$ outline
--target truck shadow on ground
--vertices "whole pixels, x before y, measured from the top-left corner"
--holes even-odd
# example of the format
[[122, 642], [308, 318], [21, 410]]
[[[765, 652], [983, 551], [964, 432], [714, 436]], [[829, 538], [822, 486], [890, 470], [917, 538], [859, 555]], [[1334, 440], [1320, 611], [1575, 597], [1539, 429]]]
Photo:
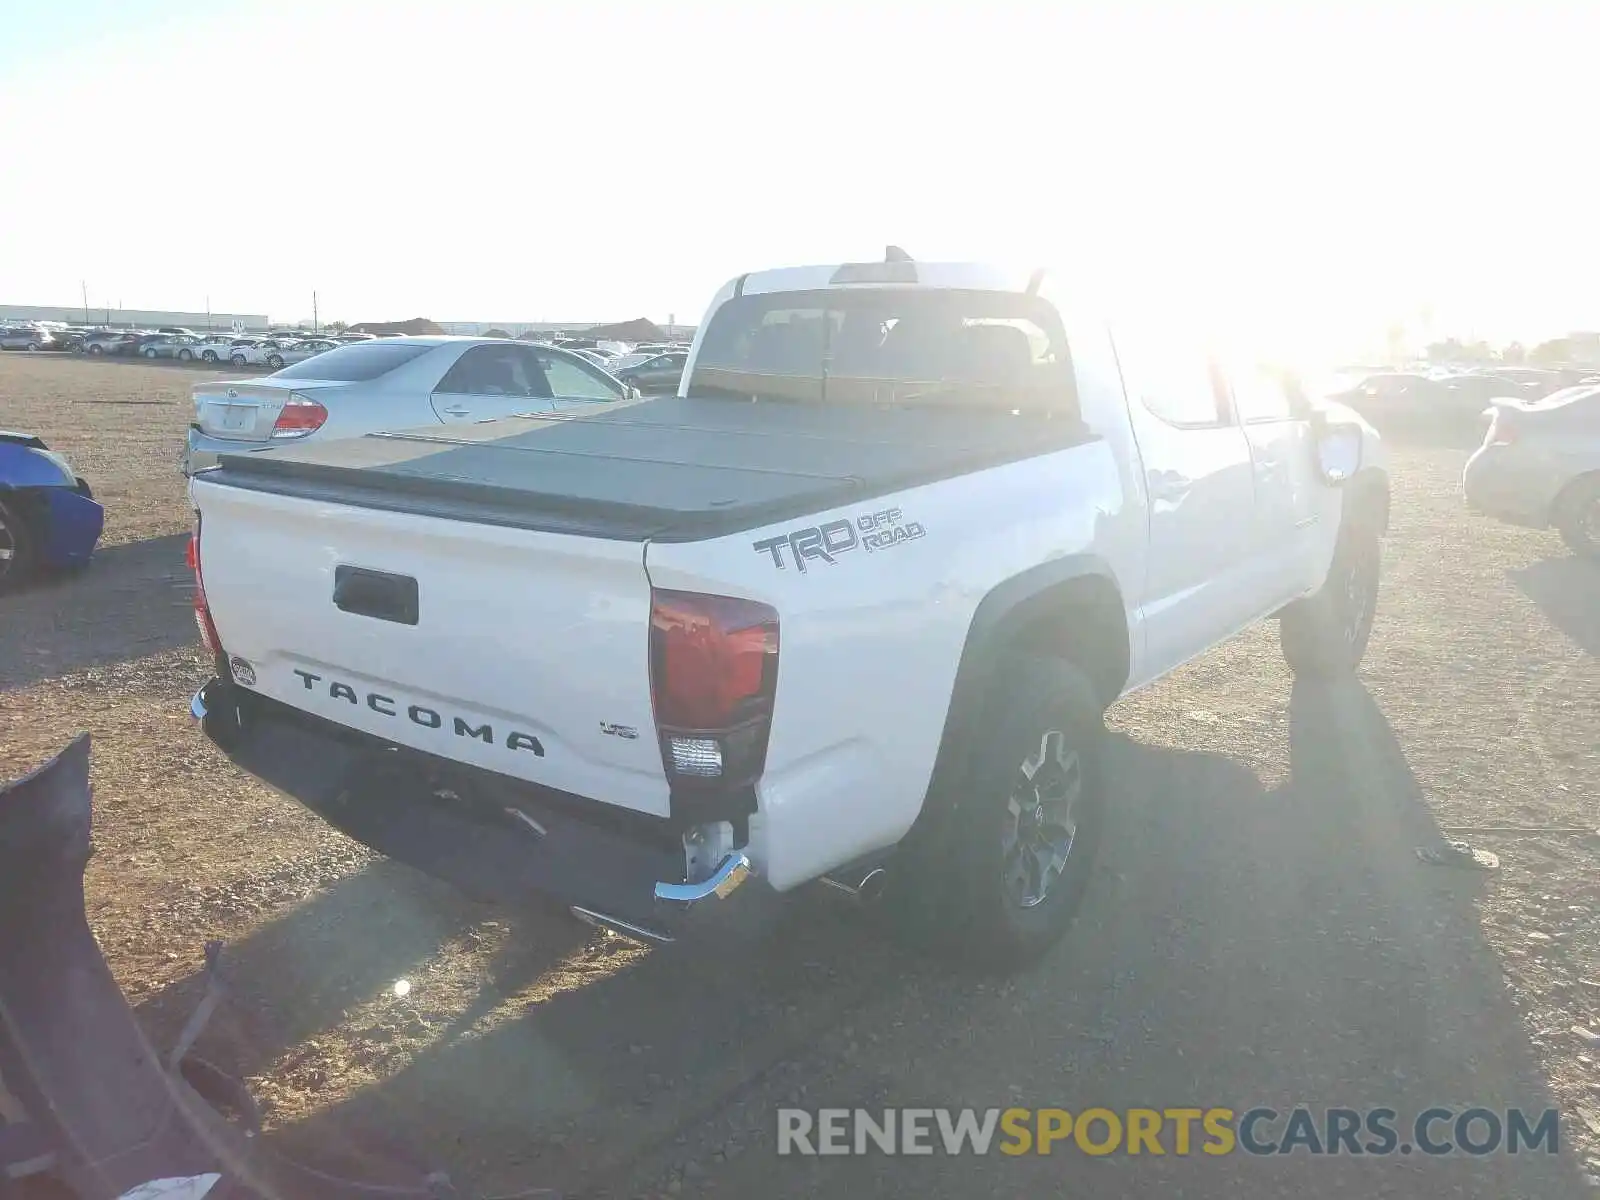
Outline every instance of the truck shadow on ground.
[[[443, 1030], [385, 1077], [274, 1136], [336, 1157], [372, 1128], [486, 1187], [542, 1185], [606, 1196], [650, 1191], [713, 1138], [738, 1129], [743, 1151], [696, 1177], [696, 1194], [947, 1196], [1057, 1194], [1075, 1184], [1083, 1195], [1251, 1195], [1582, 1195], [1571, 1157], [1211, 1158], [964, 1157], [779, 1160], [771, 1151], [773, 1079], [794, 1103], [1166, 1106], [1389, 1106], [1406, 1120], [1432, 1105], [1553, 1108], [1472, 903], [1488, 876], [1420, 864], [1413, 849], [1441, 838], [1388, 722], [1361, 686], [1300, 683], [1289, 702], [1290, 778], [1271, 790], [1230, 757], [1111, 739], [1113, 803], [1101, 860], [1077, 925], [1057, 953], [1005, 985], [902, 952], [828, 895], [806, 892], [749, 941], [665, 950], [485, 1024], [473, 1016]], [[338, 1019], [347, 1001], [370, 995], [468, 922], [422, 909], [381, 920], [382, 868], [343, 883], [230, 949], [237, 970], [263, 982], [279, 974], [285, 958], [330, 965], [363, 946], [344, 980], [283, 1027], [258, 1058]], [[588, 942], [571, 927], [528, 918], [498, 994], [506, 996]]]
[[1583, 560], [1572, 554], [1545, 559], [1525, 568], [1510, 572], [1511, 581], [1534, 601], [1551, 622], [1591, 656], [1600, 657], [1600, 563]]
[[[100, 549], [83, 571], [44, 578], [16, 593], [0, 598], [0, 624], [6, 635], [0, 642], [0, 690], [8, 690], [89, 668], [123, 662], [196, 643], [192, 602], [193, 578], [185, 563], [186, 535], [171, 535]], [[130, 638], [129, 629], [141, 631]]]

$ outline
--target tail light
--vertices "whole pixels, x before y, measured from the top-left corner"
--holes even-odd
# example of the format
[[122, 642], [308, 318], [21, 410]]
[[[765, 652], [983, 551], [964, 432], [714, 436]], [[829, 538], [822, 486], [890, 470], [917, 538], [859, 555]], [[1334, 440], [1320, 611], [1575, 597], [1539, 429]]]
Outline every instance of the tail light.
[[733, 597], [653, 589], [650, 637], [650, 664], [653, 706], [665, 769], [670, 780], [740, 785], [755, 780], [763, 771], [772, 717], [779, 653], [777, 611], [763, 603]]
[[304, 395], [291, 392], [284, 404], [276, 420], [271, 434], [272, 438], [293, 438], [305, 436], [321, 428], [329, 416], [327, 409], [319, 402]]
[[1491, 418], [1485, 437], [1485, 445], [1511, 445], [1518, 439], [1518, 431], [1510, 410], [1498, 406], [1490, 410]]
[[221, 642], [209, 610], [203, 582], [200, 555], [200, 538], [201, 524], [200, 515], [196, 513], [194, 526], [186, 554], [186, 561], [194, 576], [194, 587], [193, 602], [195, 619], [202, 643], [210, 654], [215, 658], [220, 656]]

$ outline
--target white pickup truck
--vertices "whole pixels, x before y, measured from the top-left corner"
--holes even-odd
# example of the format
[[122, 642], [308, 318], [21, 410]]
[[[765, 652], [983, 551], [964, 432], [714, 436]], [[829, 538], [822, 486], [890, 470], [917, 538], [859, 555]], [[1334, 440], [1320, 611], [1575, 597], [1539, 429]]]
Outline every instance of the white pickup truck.
[[1104, 809], [1100, 756], [1105, 708], [1257, 621], [1278, 618], [1285, 655], [1297, 673], [1350, 672], [1363, 654], [1374, 611], [1390, 490], [1380, 442], [1354, 412], [1310, 403], [1277, 372], [1223, 362], [1152, 327], [1110, 320], [1048, 274], [890, 258], [885, 261], [752, 272], [724, 286], [700, 326], [679, 394], [442, 429], [374, 435], [223, 458], [193, 480], [197, 619], [218, 672], [191, 705], [209, 735], [240, 762], [376, 848], [490, 897], [548, 896], [591, 922], [661, 942], [745, 898], [822, 879], [880, 900], [921, 927], [1004, 964], [1028, 960], [1061, 935], [1083, 887]]

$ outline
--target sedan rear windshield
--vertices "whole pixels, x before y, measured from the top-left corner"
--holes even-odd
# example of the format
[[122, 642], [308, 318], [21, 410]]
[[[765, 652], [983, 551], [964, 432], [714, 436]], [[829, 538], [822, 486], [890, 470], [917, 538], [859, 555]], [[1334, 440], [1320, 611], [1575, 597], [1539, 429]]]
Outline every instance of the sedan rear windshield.
[[341, 382], [355, 382], [372, 380], [416, 358], [434, 348], [430, 345], [413, 343], [391, 344], [356, 343], [327, 351], [278, 371], [275, 377], [311, 379]]
[[689, 382], [689, 394], [767, 398], [809, 403], [971, 405], [1011, 410], [1075, 411], [1071, 364], [1063, 330], [1054, 307], [1037, 297], [1021, 293], [915, 288], [836, 289], [741, 296], [721, 305], [709, 323]]

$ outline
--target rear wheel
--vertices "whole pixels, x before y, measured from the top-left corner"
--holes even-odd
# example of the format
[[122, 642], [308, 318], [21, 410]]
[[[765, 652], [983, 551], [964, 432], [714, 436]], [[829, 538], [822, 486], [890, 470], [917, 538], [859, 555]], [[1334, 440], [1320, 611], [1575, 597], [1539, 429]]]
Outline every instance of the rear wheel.
[[1042, 956], [1066, 932], [1080, 903], [1100, 835], [1104, 805], [1100, 762], [1104, 733], [1102, 709], [1086, 674], [1069, 660], [1031, 656], [1012, 659], [1002, 671], [991, 703], [985, 706], [981, 727], [968, 732], [973, 744], [968, 776], [959, 786], [957, 803], [932, 841], [939, 847], [921, 864], [909, 862], [900, 916], [912, 919], [917, 932], [958, 953], [963, 960], [1002, 970], [1021, 966]]
[[213, 364], [218, 361], [216, 352], [212, 350], [208, 349], [202, 352], [202, 358], [204, 362]]
[[143, 351], [144, 356], [149, 359], [155, 359], [157, 356], [157, 352], [153, 349], [147, 349]]
[[245, 356], [239, 354], [231, 355], [231, 360], [232, 365], [241, 367], [247, 365], [247, 360]]
[[42, 348], [40, 343], [35, 341], [36, 342], [30, 342], [27, 346], [27, 350], [30, 352], [39, 352]]
[[1280, 619], [1280, 642], [1286, 660], [1296, 675], [1323, 677], [1354, 672], [1364, 655], [1374, 620], [1381, 576], [1381, 540], [1376, 529], [1362, 521], [1342, 531], [1326, 581], [1318, 592], [1293, 603]]
[[1564, 541], [1578, 555], [1600, 561], [1600, 472], [1581, 477], [1566, 488], [1556, 504], [1555, 519], [1557, 527]]
[[180, 361], [191, 361], [193, 358], [193, 354], [189, 349], [185, 348], [186, 349], [180, 349], [177, 356]]
[[87, 349], [88, 353], [92, 356], [101, 356], [104, 352], [103, 347], [97, 344], [90, 344]]
[[275, 370], [283, 367], [284, 361], [280, 355], [275, 354], [268, 356], [267, 364]]
[[0, 500], [0, 593], [21, 585], [33, 571], [35, 552], [32, 533], [24, 517], [15, 505]]

